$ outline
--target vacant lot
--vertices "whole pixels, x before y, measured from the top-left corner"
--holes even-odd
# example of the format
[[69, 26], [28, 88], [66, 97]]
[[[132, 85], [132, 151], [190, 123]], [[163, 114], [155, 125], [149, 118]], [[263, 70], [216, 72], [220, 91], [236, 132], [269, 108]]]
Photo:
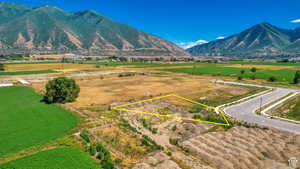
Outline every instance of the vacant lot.
[[0, 104], [1, 102], [0, 117], [1, 121], [0, 126], [0, 158], [10, 155], [31, 147], [44, 144], [58, 137], [62, 136], [76, 126], [77, 120], [71, 113], [55, 105], [48, 105], [41, 102], [42, 97], [34, 92], [32, 89], [24, 87], [5, 87], [0, 89]]
[[5, 164], [0, 164], [0, 168], [3, 169], [58, 169], [100, 169], [99, 164], [87, 155], [76, 148], [72, 148], [62, 147], [44, 151], [31, 155], [12, 161], [9, 162]]
[[[81, 91], [79, 97], [76, 102], [71, 104], [77, 107], [102, 106], [100, 105], [107, 107], [110, 103], [121, 102], [146, 98], [162, 95], [173, 93], [185, 97], [197, 100], [210, 97], [210, 98], [219, 97], [226, 99], [236, 95], [241, 95], [250, 91], [250, 89], [233, 86], [215, 84], [205, 77], [199, 78], [191, 76], [185, 76], [185, 77], [174, 74], [166, 73], [168, 74], [154, 74], [138, 75], [126, 77], [120, 77], [117, 75], [102, 78], [98, 77], [79, 79], [76, 80], [81, 87]], [[44, 88], [44, 83], [33, 83], [34, 88], [40, 90]]]
[[[181, 143], [181, 146], [188, 152], [210, 164], [212, 166], [219, 169], [265, 169], [278, 168], [284, 164], [292, 157], [300, 157], [300, 136], [271, 129], [267, 130], [256, 128], [235, 127], [225, 132], [222, 131], [218, 132], [212, 132], [200, 135], [187, 140]], [[287, 168], [286, 166], [281, 168]]]
[[291, 99], [287, 102], [281, 106], [276, 109], [272, 110], [271, 110], [270, 114], [276, 116], [277, 116], [294, 120], [299, 121], [300, 121], [300, 96], [298, 96]]

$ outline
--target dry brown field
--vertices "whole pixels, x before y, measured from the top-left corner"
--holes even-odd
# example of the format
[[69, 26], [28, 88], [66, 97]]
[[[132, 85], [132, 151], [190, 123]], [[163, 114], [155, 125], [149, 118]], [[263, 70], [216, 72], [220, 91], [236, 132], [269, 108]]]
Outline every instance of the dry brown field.
[[7, 72], [24, 71], [29, 71], [46, 70], [53, 70], [63, 72], [67, 72], [85, 70], [95, 70], [96, 68], [94, 65], [90, 64], [83, 64], [65, 63], [49, 63], [45, 64], [9, 64], [5, 66], [6, 68], [5, 72], [6, 70]]
[[31, 55], [31, 57], [37, 59], [37, 58], [41, 58], [46, 59], [44, 58], [49, 59], [58, 59], [66, 57], [65, 58], [76, 56], [74, 55], [76, 54], [69, 53], [67, 54], [52, 54], [38, 55]]

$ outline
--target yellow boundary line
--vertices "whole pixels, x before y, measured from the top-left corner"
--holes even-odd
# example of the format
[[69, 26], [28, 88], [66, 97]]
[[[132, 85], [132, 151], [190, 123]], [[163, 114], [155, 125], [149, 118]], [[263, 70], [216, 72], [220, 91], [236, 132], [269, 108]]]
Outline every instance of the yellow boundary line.
[[[155, 98], [147, 99], [135, 102], [122, 105], [118, 106], [112, 107], [112, 109], [120, 111], [133, 112], [142, 114], [158, 116], [170, 118], [174, 118], [183, 120], [187, 120], [199, 122], [206, 123], [214, 124], [228, 126], [230, 125], [224, 114], [225, 114], [223, 110], [218, 109], [218, 108], [203, 104], [186, 98], [179, 96], [175, 94], [171, 94], [167, 95], [156, 97]], [[165, 115], [156, 113], [145, 112], [136, 110], [125, 109], [121, 107], [124, 107], [141, 103], [145, 102], [150, 101], [161, 99], [168, 97], [172, 97], [172, 96], [189, 102], [192, 103], [200, 105], [214, 110], [220, 113], [222, 117], [226, 122], [227, 123], [220, 123], [208, 121], [194, 119], [181, 117], [169, 115]]]

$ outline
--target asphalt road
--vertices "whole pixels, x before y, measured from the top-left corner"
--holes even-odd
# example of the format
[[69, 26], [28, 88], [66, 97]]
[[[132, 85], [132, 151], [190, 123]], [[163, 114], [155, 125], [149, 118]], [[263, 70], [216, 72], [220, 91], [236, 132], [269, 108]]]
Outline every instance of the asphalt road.
[[260, 105], [264, 106], [269, 104], [283, 97], [292, 92], [296, 92], [297, 91], [292, 89], [278, 88], [274, 88], [274, 91], [258, 96], [244, 102], [234, 105], [225, 108], [224, 111], [230, 116], [234, 117], [239, 120], [245, 121], [251, 123], [255, 123], [259, 125], [276, 128], [282, 130], [292, 132], [298, 134], [300, 134], [300, 125], [298, 124], [268, 118], [268, 117], [256, 114], [255, 111], [259, 109]]

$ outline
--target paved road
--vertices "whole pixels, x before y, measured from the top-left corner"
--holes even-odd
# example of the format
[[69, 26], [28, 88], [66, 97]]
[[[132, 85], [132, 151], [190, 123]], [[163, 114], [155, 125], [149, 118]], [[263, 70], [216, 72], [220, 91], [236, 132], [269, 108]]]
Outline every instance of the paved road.
[[270, 127], [273, 127], [278, 129], [295, 133], [300, 134], [300, 125], [292, 123], [269, 118], [261, 115], [258, 115], [254, 112], [260, 108], [261, 101], [262, 102], [262, 106], [267, 105], [283, 97], [292, 92], [296, 92], [297, 91], [292, 89], [278, 88], [274, 88], [274, 90], [268, 93], [256, 97], [241, 103], [227, 107], [224, 110], [227, 114], [239, 120], [245, 121], [251, 123], [255, 123], [259, 125]]

